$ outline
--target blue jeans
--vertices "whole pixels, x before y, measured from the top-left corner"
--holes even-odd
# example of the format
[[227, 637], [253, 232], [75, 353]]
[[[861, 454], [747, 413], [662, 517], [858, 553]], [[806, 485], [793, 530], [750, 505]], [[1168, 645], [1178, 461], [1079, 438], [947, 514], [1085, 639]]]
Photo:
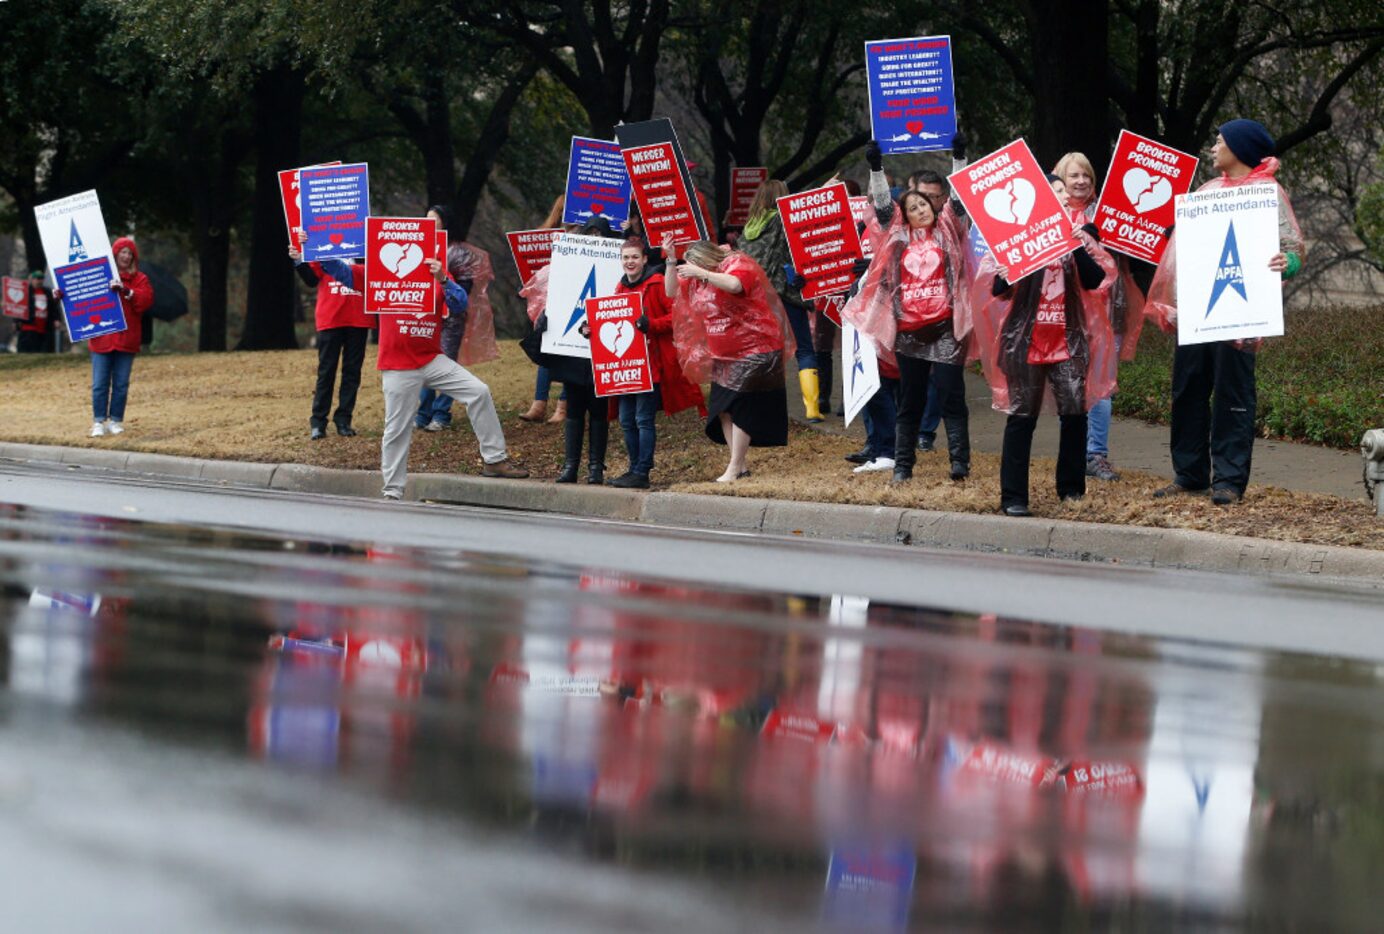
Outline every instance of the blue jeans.
[[795, 360], [799, 370], [818, 369], [818, 363], [808, 316], [808, 310], [801, 306], [785, 300], [783, 304], [796, 344]]
[[926, 403], [920, 424], [920, 434], [934, 440], [942, 418], [941, 408], [939, 403], [935, 376], [930, 376], [929, 380]]
[[1112, 402], [1110, 398], [1097, 401], [1088, 414], [1088, 428], [1086, 452], [1088, 456], [1099, 455], [1109, 457], [1109, 432], [1112, 416]]
[[631, 472], [647, 476], [652, 470], [656, 439], [655, 418], [661, 407], [661, 392], [656, 384], [651, 392], [620, 396], [619, 401], [619, 418], [629, 458]]
[[[535, 401], [548, 401], [552, 380], [549, 368], [540, 365], [537, 369], [534, 397]], [[559, 398], [563, 401], [567, 400], [567, 392], [565, 385]]]
[[451, 406], [453, 401], [450, 397], [425, 387], [419, 393], [419, 406], [415, 419], [415, 426], [421, 429], [432, 421], [437, 421], [444, 425], [450, 425], [452, 419]]
[[871, 459], [894, 456], [895, 436], [895, 428], [897, 417], [896, 397], [898, 380], [881, 377], [881, 386], [866, 404], [862, 411], [867, 438], [866, 448]]
[[134, 354], [122, 351], [113, 351], [105, 353], [92, 353], [92, 398], [94, 421], [110, 420], [117, 422], [123, 421]]

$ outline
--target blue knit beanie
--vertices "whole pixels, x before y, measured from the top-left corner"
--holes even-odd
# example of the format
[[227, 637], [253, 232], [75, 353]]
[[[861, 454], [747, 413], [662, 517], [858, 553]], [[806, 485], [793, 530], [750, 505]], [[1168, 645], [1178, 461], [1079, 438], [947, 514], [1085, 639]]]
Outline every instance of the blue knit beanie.
[[1220, 126], [1219, 131], [1229, 149], [1242, 163], [1252, 169], [1274, 153], [1276, 146], [1274, 138], [1262, 124], [1248, 119], [1234, 119]]

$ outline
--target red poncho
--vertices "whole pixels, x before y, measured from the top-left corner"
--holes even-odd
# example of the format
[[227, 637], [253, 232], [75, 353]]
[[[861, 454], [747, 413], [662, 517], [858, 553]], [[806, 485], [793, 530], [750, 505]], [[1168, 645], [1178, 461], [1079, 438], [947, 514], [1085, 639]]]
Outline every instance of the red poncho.
[[[719, 265], [716, 272], [735, 276], [743, 290], [736, 295], [701, 280], [683, 280], [674, 301], [673, 337], [684, 374], [696, 383], [708, 382], [711, 378], [713, 364], [720, 363], [717, 372], [735, 382], [736, 367], [724, 364], [745, 363], [777, 353], [780, 359], [794, 352], [795, 346], [781, 303], [762, 269], [744, 253], [732, 252]], [[740, 387], [722, 382], [730, 389]]]
[[500, 354], [495, 337], [493, 308], [488, 297], [488, 287], [495, 277], [491, 260], [487, 251], [465, 241], [449, 245], [447, 255], [447, 269], [452, 279], [458, 281], [469, 279], [472, 283], [468, 293], [468, 308], [464, 333], [458, 357], [459, 362], [465, 365], [472, 365], [500, 358]]

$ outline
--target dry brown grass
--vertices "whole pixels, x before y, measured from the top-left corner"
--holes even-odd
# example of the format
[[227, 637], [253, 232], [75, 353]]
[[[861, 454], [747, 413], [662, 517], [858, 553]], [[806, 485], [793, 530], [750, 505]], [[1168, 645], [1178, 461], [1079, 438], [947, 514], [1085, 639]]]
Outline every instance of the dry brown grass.
[[[136, 360], [124, 436], [89, 440], [89, 369], [85, 357], [0, 357], [6, 400], [0, 412], [0, 440], [110, 448], [222, 459], [295, 463], [377, 470], [383, 406], [371, 347], [355, 417], [358, 438], [307, 439], [309, 404], [315, 377], [315, 351], [185, 355], [142, 355]], [[888, 486], [888, 473], [853, 475], [843, 456], [856, 448], [855, 441], [794, 425], [788, 449], [751, 450], [752, 476], [730, 485], [709, 482], [724, 469], [726, 450], [707, 441], [695, 411], [661, 420], [655, 487], [686, 492], [991, 513], [999, 502], [997, 455], [976, 454], [969, 481], [952, 483], [942, 454], [921, 454], [913, 482], [898, 488]], [[1131, 472], [1114, 484], [1091, 483], [1083, 504], [1060, 504], [1053, 490], [1051, 458], [1036, 458], [1031, 472], [1034, 514], [1082, 521], [1201, 530], [1290, 541], [1384, 549], [1384, 521], [1375, 519], [1368, 502], [1254, 486], [1239, 507], [1221, 510], [1202, 497], [1154, 501], [1150, 493], [1165, 480]], [[502, 345], [502, 359], [473, 369], [492, 388], [512, 452], [541, 480], [554, 478], [562, 459], [560, 426], [519, 422], [532, 394], [533, 368], [513, 343]], [[478, 474], [481, 465], [474, 439], [459, 408], [453, 429], [435, 434], [415, 432], [409, 466], [411, 470]], [[622, 472], [626, 462], [618, 427], [612, 424], [609, 464], [612, 473]]]

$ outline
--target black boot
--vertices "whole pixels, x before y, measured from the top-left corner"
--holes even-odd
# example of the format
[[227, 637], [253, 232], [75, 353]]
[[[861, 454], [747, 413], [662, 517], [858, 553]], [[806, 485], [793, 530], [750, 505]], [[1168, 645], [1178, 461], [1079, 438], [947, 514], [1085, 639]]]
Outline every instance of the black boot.
[[945, 421], [951, 467], [951, 480], [958, 481], [964, 479], [969, 475], [970, 465], [970, 447], [968, 418], [959, 418]]
[[561, 483], [576, 483], [583, 442], [583, 423], [578, 419], [568, 418], [563, 420], [564, 430], [564, 463], [556, 482]]
[[832, 391], [834, 372], [834, 361], [830, 351], [818, 353], [818, 369], [819, 381], [818, 404], [821, 413], [825, 416], [831, 413], [830, 397]]
[[[605, 459], [607, 448], [609, 421], [592, 419], [590, 423], [590, 442], [587, 483], [591, 485], [604, 485]], [[597, 402], [604, 403], [604, 399]]]

